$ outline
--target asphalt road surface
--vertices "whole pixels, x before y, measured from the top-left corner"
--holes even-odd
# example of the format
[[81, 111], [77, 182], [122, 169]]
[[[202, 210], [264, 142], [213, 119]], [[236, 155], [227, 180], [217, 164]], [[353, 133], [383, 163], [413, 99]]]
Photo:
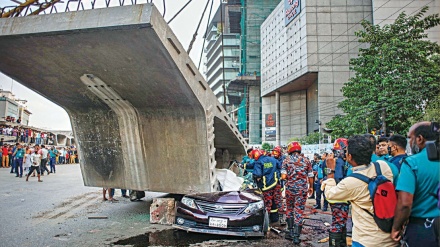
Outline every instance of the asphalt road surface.
[[[119, 200], [116, 204], [102, 200], [102, 189], [94, 187], [84, 187], [79, 164], [71, 165], [58, 165], [56, 174], [46, 175], [42, 177], [43, 182], [37, 182], [37, 177], [30, 177], [29, 182], [25, 182], [25, 177], [16, 179], [15, 174], [10, 174], [10, 169], [0, 168], [0, 247], [16, 247], [83, 246], [132, 246], [136, 247], [149, 246], [292, 246], [291, 242], [286, 240], [280, 235], [270, 232], [265, 239], [248, 239], [202, 234], [194, 234], [175, 230], [168, 226], [149, 223], [149, 208], [154, 197], [166, 196], [168, 194], [148, 192], [145, 198], [138, 202], [132, 202], [126, 198], [122, 198], [120, 190], [116, 190], [115, 198]], [[317, 221], [308, 220], [309, 227], [303, 228], [302, 242], [301, 246], [327, 246], [329, 243], [317, 244], [317, 240], [327, 235], [323, 221], [330, 222], [330, 213], [309, 215]], [[108, 217], [105, 219], [89, 219], [90, 216]], [[309, 207], [313, 202], [309, 200]]]

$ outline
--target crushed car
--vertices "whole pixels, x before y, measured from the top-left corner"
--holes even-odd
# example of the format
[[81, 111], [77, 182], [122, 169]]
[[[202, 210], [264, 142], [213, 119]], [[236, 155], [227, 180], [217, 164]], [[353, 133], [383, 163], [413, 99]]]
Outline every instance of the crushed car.
[[176, 217], [173, 226], [175, 228], [190, 232], [224, 235], [248, 237], [263, 237], [268, 230], [269, 226], [269, 218], [265, 208], [262, 193], [256, 189], [247, 189], [243, 191], [224, 191], [208, 193], [198, 193], [185, 195], [176, 205]]

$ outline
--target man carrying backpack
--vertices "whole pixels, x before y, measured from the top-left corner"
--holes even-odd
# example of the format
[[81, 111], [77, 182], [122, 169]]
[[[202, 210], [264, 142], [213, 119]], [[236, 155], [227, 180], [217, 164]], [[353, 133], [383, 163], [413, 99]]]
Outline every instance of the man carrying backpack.
[[[368, 184], [361, 181], [357, 177], [349, 176], [342, 180], [337, 185], [334, 176], [335, 163], [334, 155], [330, 154], [327, 159], [326, 163], [328, 170], [327, 180], [323, 182], [324, 192], [328, 200], [347, 201], [351, 202], [352, 208], [352, 212], [353, 228], [352, 233], [353, 247], [366, 246], [382, 246], [380, 247], [396, 246], [397, 242], [390, 238], [389, 234], [380, 229], [374, 218], [376, 214], [373, 209], [373, 203], [370, 197], [370, 192]], [[386, 183], [392, 186], [393, 176], [390, 168], [384, 161], [378, 161], [377, 165], [371, 163], [371, 154], [374, 148], [367, 137], [359, 135], [349, 138], [348, 143], [346, 159], [353, 167], [353, 174], [357, 174], [362, 175], [368, 178], [373, 178], [378, 176], [377, 166], [380, 172], [387, 181], [392, 183]], [[389, 193], [395, 193], [394, 190]]]
[[432, 246], [439, 246], [439, 242], [440, 210], [437, 206], [438, 200], [438, 188], [440, 181], [440, 165], [438, 160], [429, 160], [426, 146], [426, 142], [438, 139], [438, 134], [431, 130], [431, 122], [421, 122], [412, 126], [408, 133], [409, 141], [413, 155], [406, 158], [402, 164], [398, 182], [396, 188], [398, 192], [398, 198], [391, 238], [397, 241], [401, 239], [403, 227], [406, 221], [409, 220], [402, 240], [407, 243], [405, 246], [421, 246], [425, 247]]

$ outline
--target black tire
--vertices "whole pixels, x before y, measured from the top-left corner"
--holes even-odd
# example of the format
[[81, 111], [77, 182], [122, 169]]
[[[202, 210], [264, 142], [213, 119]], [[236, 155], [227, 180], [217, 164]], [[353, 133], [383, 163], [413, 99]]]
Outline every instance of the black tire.
[[130, 190], [129, 197], [130, 201], [138, 201], [144, 197], [145, 197], [145, 192], [143, 191]]

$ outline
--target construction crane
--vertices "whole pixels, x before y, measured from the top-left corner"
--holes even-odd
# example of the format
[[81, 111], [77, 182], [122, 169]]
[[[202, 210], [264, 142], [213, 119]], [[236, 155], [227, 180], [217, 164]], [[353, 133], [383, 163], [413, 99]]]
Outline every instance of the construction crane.
[[40, 2], [40, 0], [27, 0], [24, 2], [20, 2], [16, 0], [10, 0], [20, 5], [16, 6], [8, 6], [2, 7], [0, 8], [1, 18], [5, 18], [12, 17], [32, 15], [37, 15], [42, 12], [49, 8], [53, 8], [56, 3], [59, 3], [63, 1], [59, 0], [44, 0], [44, 2]]

